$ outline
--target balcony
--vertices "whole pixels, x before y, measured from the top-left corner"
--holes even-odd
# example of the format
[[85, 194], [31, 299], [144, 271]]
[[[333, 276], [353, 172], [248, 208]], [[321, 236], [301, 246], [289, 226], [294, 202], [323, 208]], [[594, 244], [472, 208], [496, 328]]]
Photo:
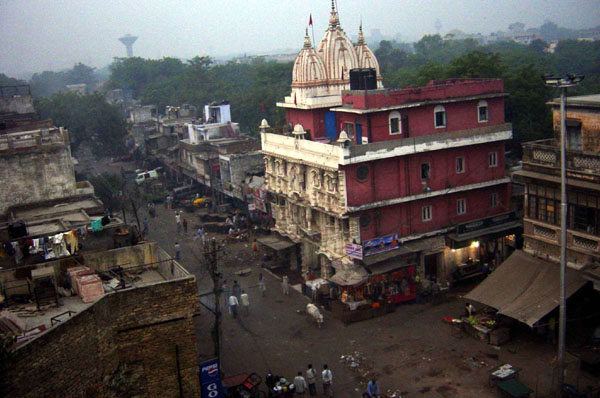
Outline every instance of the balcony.
[[[567, 249], [597, 257], [600, 256], [600, 236], [572, 229], [567, 229]], [[524, 222], [525, 236], [558, 246], [560, 243], [560, 226], [549, 224], [528, 218], [524, 218]]]
[[340, 165], [346, 165], [407, 155], [486, 143], [491, 142], [505, 141], [512, 138], [512, 126], [509, 122], [504, 124], [443, 133], [392, 140], [361, 145], [353, 145], [344, 148], [337, 146], [337, 141], [330, 144], [315, 141], [303, 140], [292, 137], [269, 133], [262, 133], [262, 152], [266, 155], [283, 158], [293, 159], [304, 164], [333, 169], [338, 169]]
[[[560, 176], [560, 147], [555, 139], [548, 139], [523, 144], [523, 169], [525, 170]], [[592, 182], [600, 182], [600, 154], [568, 149], [566, 156], [567, 177], [581, 179]]]

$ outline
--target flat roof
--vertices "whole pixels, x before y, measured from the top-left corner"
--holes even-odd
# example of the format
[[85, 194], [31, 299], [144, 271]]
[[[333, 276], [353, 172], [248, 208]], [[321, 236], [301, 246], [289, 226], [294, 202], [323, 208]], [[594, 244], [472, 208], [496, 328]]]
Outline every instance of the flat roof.
[[[566, 107], [572, 106], [579, 107], [589, 107], [600, 108], [600, 94], [591, 94], [593, 95], [574, 96], [570, 96], [566, 98]], [[554, 106], [560, 106], [560, 98], [556, 98], [546, 103]]]
[[[195, 278], [155, 243], [145, 243], [145, 244], [115, 249], [102, 252], [87, 252], [83, 253], [87, 265], [98, 275], [102, 276], [104, 295], [94, 302], [84, 303], [81, 297], [77, 295], [73, 295], [66, 297], [59, 295], [58, 300], [59, 306], [52, 304], [42, 305], [39, 310], [34, 299], [29, 303], [13, 303], [11, 299], [15, 293], [27, 293], [32, 287], [26, 288], [31, 283], [26, 276], [18, 277], [14, 270], [7, 270], [0, 272], [0, 282], [13, 294], [7, 294], [7, 306], [0, 313], [0, 334], [9, 330], [19, 337], [17, 345], [25, 344], [89, 308], [108, 294], [116, 294], [120, 292], [178, 279]], [[39, 273], [57, 276], [60, 271], [61, 264], [59, 260], [34, 265], [33, 273]], [[125, 281], [125, 287], [110, 287], [108, 279], [112, 277]], [[144, 258], [148, 263], [140, 264], [140, 258]], [[33, 330], [28, 337], [23, 332]], [[118, 268], [122, 269], [122, 275], [117, 275]]]

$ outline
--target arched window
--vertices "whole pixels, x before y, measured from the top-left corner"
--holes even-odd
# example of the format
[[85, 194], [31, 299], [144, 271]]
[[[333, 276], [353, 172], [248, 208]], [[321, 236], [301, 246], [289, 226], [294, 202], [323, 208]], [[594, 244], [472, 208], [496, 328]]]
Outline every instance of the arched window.
[[483, 100], [482, 100], [478, 102], [477, 111], [478, 109], [478, 121], [479, 123], [483, 123], [488, 122], [489, 118], [489, 110], [487, 101]]
[[436, 128], [439, 128], [446, 127], [446, 113], [445, 109], [443, 105], [439, 105], [434, 108], [434, 123]]
[[397, 111], [392, 111], [389, 115], [389, 131], [390, 135], [398, 135], [402, 134], [401, 117], [400, 113]]

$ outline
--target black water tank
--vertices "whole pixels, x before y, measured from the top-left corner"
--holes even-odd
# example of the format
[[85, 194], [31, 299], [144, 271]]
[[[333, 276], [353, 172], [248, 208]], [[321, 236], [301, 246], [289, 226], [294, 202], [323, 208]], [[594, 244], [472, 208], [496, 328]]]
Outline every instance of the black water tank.
[[355, 69], [350, 69], [350, 90], [373, 90], [377, 88], [377, 83], [376, 70], [373, 68], [359, 68]]

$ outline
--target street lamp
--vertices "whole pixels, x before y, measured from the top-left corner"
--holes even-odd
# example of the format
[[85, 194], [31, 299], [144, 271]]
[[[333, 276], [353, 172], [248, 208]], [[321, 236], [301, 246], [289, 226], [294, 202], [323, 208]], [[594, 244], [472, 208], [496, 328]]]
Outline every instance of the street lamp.
[[564, 77], [559, 77], [547, 74], [541, 76], [547, 86], [560, 88], [560, 124], [561, 170], [561, 223], [560, 246], [560, 291], [559, 314], [559, 336], [558, 359], [559, 368], [558, 381], [559, 392], [564, 383], [565, 365], [566, 316], [566, 289], [565, 284], [566, 262], [566, 241], [567, 219], [568, 206], [567, 201], [566, 178], [566, 131], [565, 108], [567, 87], [575, 86], [583, 80], [584, 76], [568, 74]]

